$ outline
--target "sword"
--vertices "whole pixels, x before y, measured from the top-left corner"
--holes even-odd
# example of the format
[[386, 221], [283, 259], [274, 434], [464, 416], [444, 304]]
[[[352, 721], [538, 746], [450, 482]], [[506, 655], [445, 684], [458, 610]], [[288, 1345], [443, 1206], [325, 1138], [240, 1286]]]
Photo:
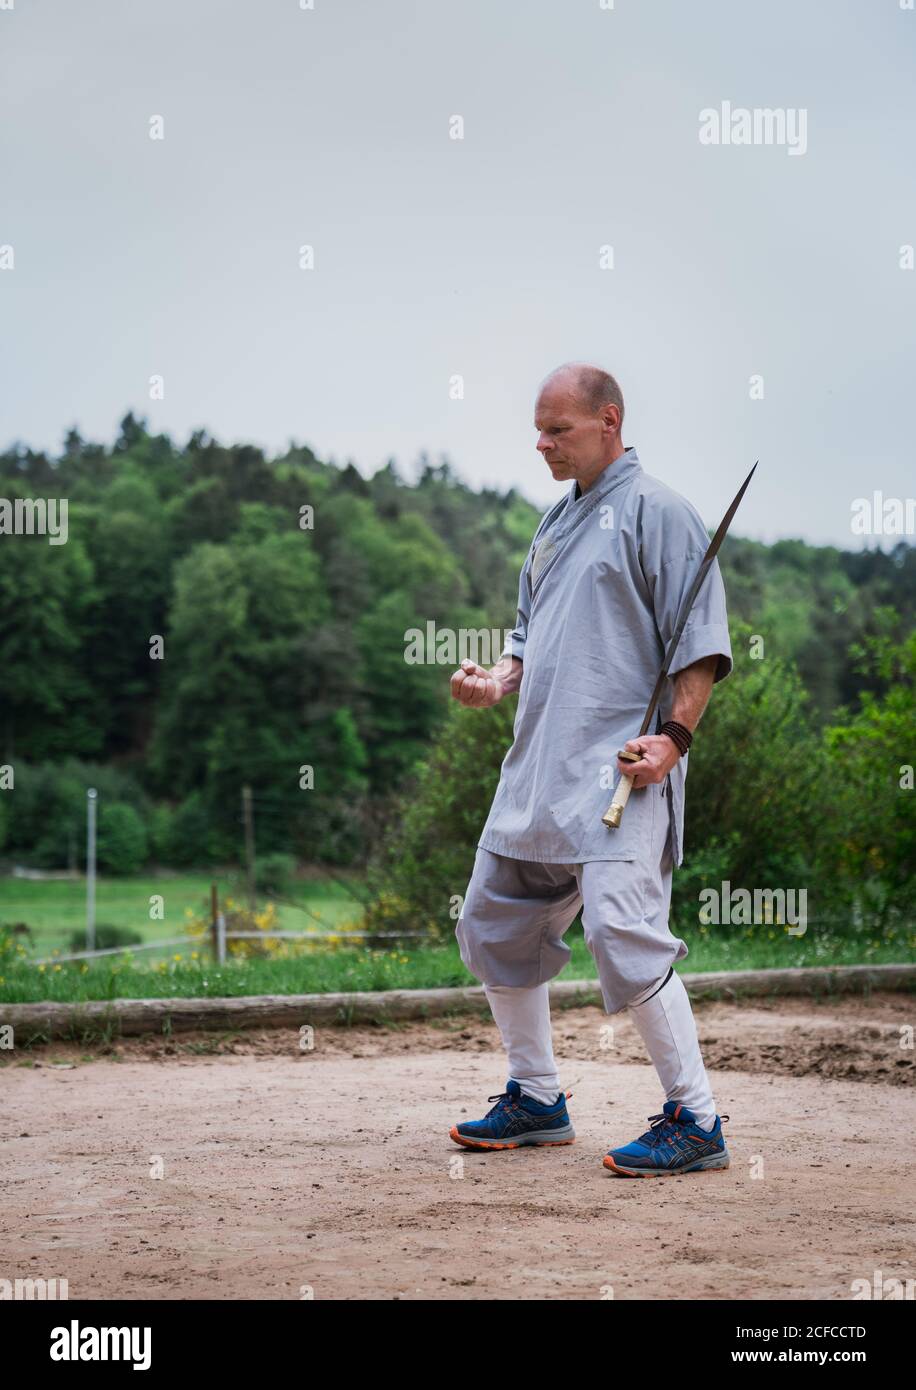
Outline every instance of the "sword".
[[[758, 464], [759, 459], [754, 465], [723, 518], [707, 550], [691, 587], [683, 603], [657, 680], [637, 738], [647, 733], [667, 678], [667, 674], [698, 593], [714, 560]], [[633, 785], [633, 778], [621, 774], [611, 805], [603, 816], [601, 821], [610, 829], [618, 828]], [[640, 762], [642, 754], [620, 749], [617, 756], [625, 761]]]

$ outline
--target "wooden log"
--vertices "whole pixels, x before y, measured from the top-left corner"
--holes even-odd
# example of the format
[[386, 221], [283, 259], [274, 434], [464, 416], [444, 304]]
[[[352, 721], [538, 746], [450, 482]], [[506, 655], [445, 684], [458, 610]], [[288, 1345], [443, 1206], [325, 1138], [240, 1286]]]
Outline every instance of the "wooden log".
[[[43, 1039], [112, 1036], [166, 1035], [186, 1031], [238, 1031], [248, 1028], [287, 1028], [296, 1031], [306, 1023], [329, 1025], [428, 1018], [461, 1013], [490, 1014], [484, 990], [477, 986], [464, 988], [190, 999], [181, 998], [99, 1001], [74, 1004], [51, 1002], [0, 1004], [0, 1026], [12, 1025], [16, 1046]], [[886, 965], [715, 972], [682, 976], [691, 998], [729, 998], [781, 995], [822, 995], [879, 990], [916, 991], [916, 965]], [[598, 981], [553, 981], [549, 996], [554, 1007], [602, 1006]]]

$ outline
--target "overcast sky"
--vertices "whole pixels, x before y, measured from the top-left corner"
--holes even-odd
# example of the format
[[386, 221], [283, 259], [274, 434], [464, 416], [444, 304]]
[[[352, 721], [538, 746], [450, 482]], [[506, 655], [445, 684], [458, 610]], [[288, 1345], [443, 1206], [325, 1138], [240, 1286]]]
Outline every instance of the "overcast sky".
[[[619, 0], [608, 10], [597, 0], [315, 0], [311, 11], [295, 0], [16, 0], [0, 10], [3, 100], [0, 241], [16, 259], [1, 275], [0, 448], [17, 440], [56, 452], [68, 426], [108, 443], [128, 407], [182, 443], [194, 428], [279, 451], [292, 439], [370, 474], [392, 455], [410, 478], [420, 451], [444, 455], [471, 485], [517, 486], [544, 508], [562, 494], [534, 449], [533, 404], [538, 381], [565, 359], [593, 360], [618, 376], [628, 405], [623, 443], [637, 446], [644, 467], [688, 495], [713, 526], [756, 457], [762, 461], [735, 528], [742, 535], [862, 545], [850, 526], [854, 498], [913, 493], [916, 272], [900, 268], [900, 247], [916, 242], [916, 14], [895, 0]], [[723, 107], [805, 112], [805, 144], [701, 144], [700, 112]], [[314, 247], [314, 270], [300, 269], [300, 246]], [[165, 398], [151, 401], [149, 380], [162, 376]], [[165, 139], [150, 140], [150, 119], [159, 116]], [[464, 399], [449, 398], [453, 377], [463, 377]], [[763, 377], [763, 400], [749, 397], [754, 376]], [[613, 269], [600, 266], [601, 247], [613, 247]]]

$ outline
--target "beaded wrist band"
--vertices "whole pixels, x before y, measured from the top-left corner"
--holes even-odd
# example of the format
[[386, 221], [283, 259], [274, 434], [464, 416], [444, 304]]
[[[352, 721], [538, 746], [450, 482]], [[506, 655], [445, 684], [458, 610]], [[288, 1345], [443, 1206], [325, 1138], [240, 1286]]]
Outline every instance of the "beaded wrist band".
[[663, 724], [659, 732], [668, 736], [675, 744], [679, 751], [680, 756], [684, 755], [688, 750], [692, 742], [693, 735], [686, 727], [678, 722], [669, 720]]

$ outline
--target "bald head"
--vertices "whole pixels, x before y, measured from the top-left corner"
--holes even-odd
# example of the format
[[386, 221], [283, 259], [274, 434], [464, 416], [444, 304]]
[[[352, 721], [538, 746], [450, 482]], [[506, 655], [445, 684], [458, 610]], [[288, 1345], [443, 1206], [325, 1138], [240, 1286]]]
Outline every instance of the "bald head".
[[615, 405], [619, 411], [619, 425], [621, 432], [624, 415], [624, 402], [621, 389], [616, 379], [603, 369], [587, 363], [571, 362], [562, 365], [550, 373], [541, 384], [539, 396], [552, 387], [567, 392], [577, 399], [583, 409], [591, 413], [598, 413], [605, 405]]
[[601, 368], [586, 363], [572, 362], [558, 367], [547, 376], [540, 386], [535, 409], [535, 426], [540, 431], [537, 446], [556, 480], [575, 479], [585, 492], [601, 472], [625, 452], [621, 440], [624, 406], [622, 393], [616, 379]]

